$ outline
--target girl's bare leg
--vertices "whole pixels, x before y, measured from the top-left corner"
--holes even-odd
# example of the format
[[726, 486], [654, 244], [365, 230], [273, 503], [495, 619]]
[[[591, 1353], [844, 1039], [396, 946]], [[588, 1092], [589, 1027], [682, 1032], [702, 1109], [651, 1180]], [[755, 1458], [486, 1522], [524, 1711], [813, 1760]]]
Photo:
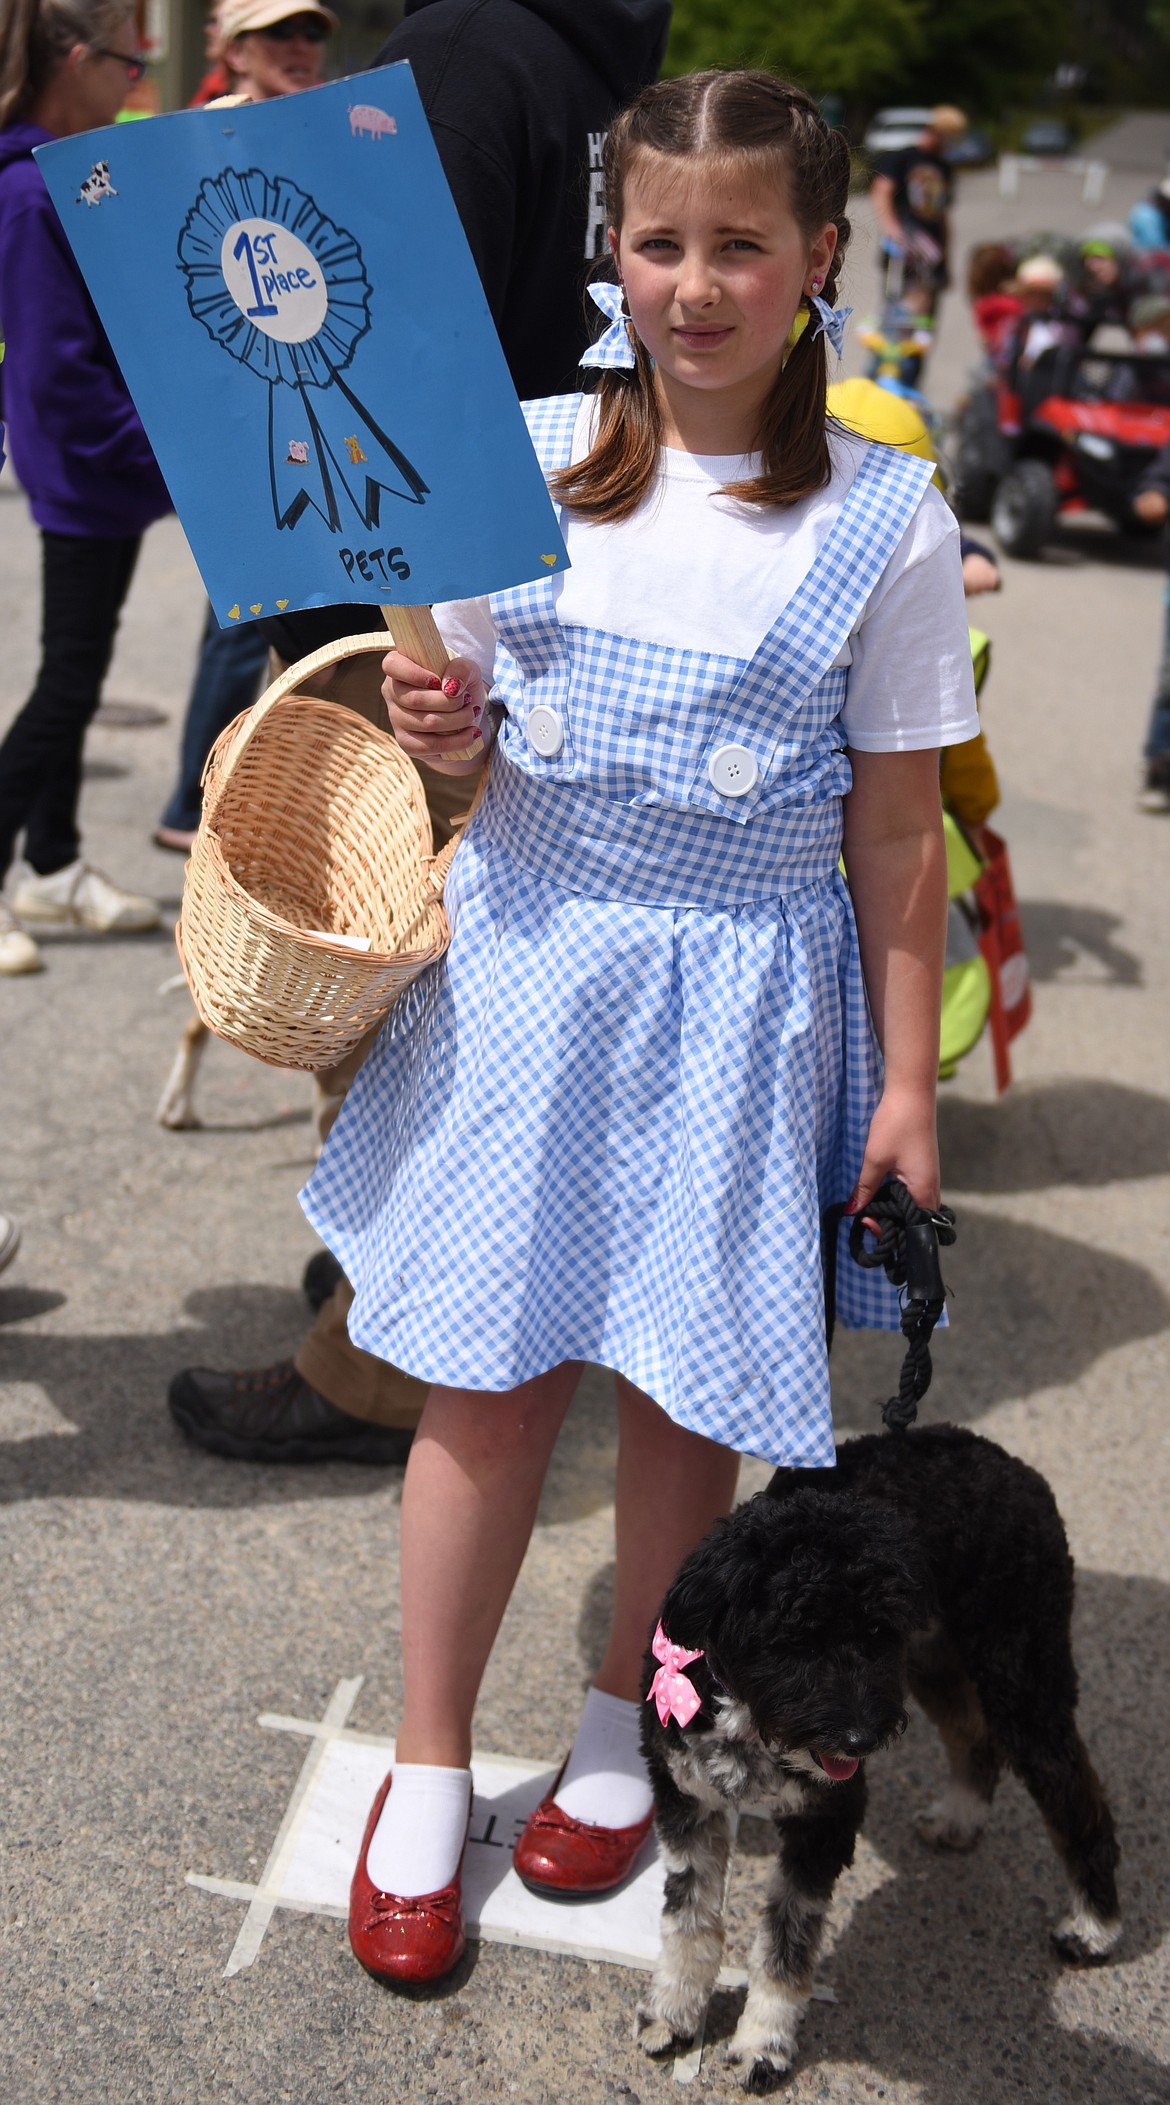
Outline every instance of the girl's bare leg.
[[608, 1648], [594, 1685], [605, 1693], [632, 1701], [639, 1698], [642, 1660], [662, 1600], [682, 1560], [733, 1502], [739, 1469], [739, 1455], [675, 1424], [648, 1396], [618, 1376], [619, 1449], [616, 1494], [616, 1575], [614, 1611]]
[[581, 1371], [578, 1363], [567, 1363], [510, 1392], [496, 1395], [438, 1387], [432, 1388], [414, 1440], [404, 1482], [400, 1551], [404, 1704], [396, 1751], [398, 1762], [464, 1768], [470, 1763], [472, 1714], [482, 1675], [527, 1547], [549, 1458]]

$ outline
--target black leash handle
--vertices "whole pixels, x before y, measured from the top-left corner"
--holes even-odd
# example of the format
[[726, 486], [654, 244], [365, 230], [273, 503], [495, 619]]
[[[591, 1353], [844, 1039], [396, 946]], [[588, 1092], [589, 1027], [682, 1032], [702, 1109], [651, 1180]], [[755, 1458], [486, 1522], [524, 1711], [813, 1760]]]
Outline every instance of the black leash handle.
[[[933, 1375], [929, 1340], [946, 1304], [938, 1248], [955, 1244], [957, 1230], [954, 1212], [944, 1205], [937, 1210], [921, 1209], [902, 1182], [889, 1179], [851, 1222], [849, 1238], [850, 1256], [865, 1269], [883, 1267], [891, 1283], [902, 1291], [901, 1330], [908, 1344], [896, 1393], [882, 1408], [883, 1422], [892, 1431], [904, 1430], [916, 1419], [918, 1403], [928, 1390]], [[877, 1231], [872, 1244], [866, 1241], [866, 1222], [877, 1222]]]

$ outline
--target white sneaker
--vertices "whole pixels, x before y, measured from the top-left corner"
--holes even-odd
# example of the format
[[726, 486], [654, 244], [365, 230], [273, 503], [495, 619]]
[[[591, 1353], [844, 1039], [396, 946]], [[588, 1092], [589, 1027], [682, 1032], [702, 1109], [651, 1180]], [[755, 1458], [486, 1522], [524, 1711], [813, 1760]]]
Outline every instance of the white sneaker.
[[100, 932], [146, 932], [159, 927], [162, 913], [154, 900], [122, 890], [80, 859], [63, 869], [45, 877], [28, 870], [15, 892], [14, 905], [24, 919], [50, 925], [82, 926]]
[[0, 976], [14, 976], [36, 972], [43, 969], [43, 959], [32, 937], [23, 929], [5, 900], [0, 896]]
[[0, 1211], [0, 1272], [4, 1271], [17, 1254], [21, 1239], [19, 1226], [12, 1217]]

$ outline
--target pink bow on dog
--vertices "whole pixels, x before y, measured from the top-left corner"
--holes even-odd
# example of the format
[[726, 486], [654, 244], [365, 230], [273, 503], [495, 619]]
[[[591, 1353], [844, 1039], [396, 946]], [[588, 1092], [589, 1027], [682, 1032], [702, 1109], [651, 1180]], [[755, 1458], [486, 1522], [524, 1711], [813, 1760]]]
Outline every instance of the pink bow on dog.
[[665, 1725], [669, 1717], [673, 1716], [681, 1728], [685, 1727], [701, 1706], [701, 1699], [682, 1669], [705, 1655], [702, 1650], [688, 1650], [669, 1642], [659, 1620], [652, 1643], [651, 1651], [660, 1664], [653, 1677], [646, 1701], [655, 1701], [661, 1723]]

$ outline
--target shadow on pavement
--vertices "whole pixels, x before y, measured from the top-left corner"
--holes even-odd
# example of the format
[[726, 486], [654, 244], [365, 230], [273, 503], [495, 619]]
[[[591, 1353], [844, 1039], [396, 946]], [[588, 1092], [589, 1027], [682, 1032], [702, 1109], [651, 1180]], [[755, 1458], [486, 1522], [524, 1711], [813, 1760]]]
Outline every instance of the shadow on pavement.
[[[1078, 518], [1075, 523], [1067, 515], [1058, 521], [1053, 535], [1038, 560], [1044, 565], [1056, 568], [1069, 568], [1087, 564], [1141, 571], [1156, 571], [1164, 568], [1165, 557], [1160, 534], [1127, 534], [1103, 519]], [[1016, 567], [1010, 558], [1006, 567]]]
[[[235, 1508], [329, 1497], [365, 1497], [381, 1486], [397, 1500], [403, 1470], [345, 1464], [273, 1465], [234, 1461], [208, 1454], [185, 1440], [170, 1418], [165, 1397], [171, 1376], [190, 1365], [243, 1370], [267, 1366], [294, 1353], [311, 1320], [300, 1293], [256, 1284], [210, 1288], [189, 1294], [184, 1307], [198, 1321], [163, 1333], [76, 1335], [21, 1331], [18, 1322], [59, 1307], [66, 1297], [23, 1284], [0, 1292], [0, 1382], [42, 1389], [57, 1421], [51, 1430], [0, 1442], [0, 1504], [38, 1498], [137, 1499], [184, 1507]], [[541, 1503], [538, 1525], [557, 1525], [612, 1502], [615, 1432], [611, 1379], [590, 1368], [558, 1442]]]
[[1045, 1084], [1020, 1084], [995, 1104], [941, 1094], [938, 1121], [944, 1192], [948, 1195], [1023, 1192], [1058, 1186], [1086, 1187], [1161, 1175], [1170, 1169], [1170, 1100], [1104, 1079], [1069, 1080]]
[[[1020, 910], [1032, 980], [1042, 984], [1059, 979], [1063, 984], [1138, 986], [1145, 984], [1141, 959], [1116, 941], [1115, 932], [1124, 925], [1120, 916], [1102, 909], [1058, 901], [1023, 901]], [[1095, 961], [1093, 969], [1085, 970], [1085, 958]]]
[[[381, 1481], [397, 1495], [402, 1474], [347, 1465], [264, 1465], [217, 1459], [183, 1441], [165, 1407], [168, 1382], [180, 1368], [200, 1365], [240, 1370], [264, 1367], [295, 1352], [310, 1319], [298, 1292], [242, 1283], [199, 1290], [184, 1305], [197, 1322], [160, 1333], [76, 1335], [24, 1330], [11, 1317], [0, 1331], [0, 1381], [41, 1387], [59, 1421], [50, 1432], [1, 1443], [0, 1502], [42, 1497], [137, 1498], [183, 1506], [234, 1507], [323, 1496], [365, 1496]], [[960, 1240], [945, 1262], [954, 1326], [934, 1339], [935, 1378], [921, 1417], [967, 1424], [1002, 1401], [1077, 1380], [1101, 1355], [1170, 1327], [1170, 1300], [1147, 1269], [1080, 1241], [970, 1207], [960, 1210]], [[559, 1523], [606, 1505], [612, 1498], [614, 1425], [609, 1377], [590, 1369], [560, 1439], [541, 1506], [541, 1524]], [[876, 1427], [878, 1406], [895, 1385], [903, 1348], [899, 1335], [839, 1330], [832, 1354], [834, 1416], [841, 1433]], [[29, 1316], [48, 1307], [47, 1296], [31, 1282], [5, 1290], [0, 1307], [14, 1299]], [[981, 1118], [985, 1106], [961, 1107]]]
[[[806, 2075], [861, 2063], [866, 2075], [914, 2086], [923, 2105], [1004, 2105], [1015, 2099], [1066, 2105], [1156, 2105], [1167, 2096], [1165, 2064], [1094, 2029], [1116, 2006], [1110, 1976], [1154, 1951], [1164, 1933], [1170, 1887], [1170, 1847], [1161, 1813], [1170, 1784], [1170, 1588], [1151, 1579], [1083, 1571], [1079, 1577], [1076, 1649], [1082, 1680], [1081, 1727], [1111, 1801], [1122, 1847], [1120, 1878], [1125, 1931], [1113, 1966], [1084, 1973], [1061, 1966], [1050, 1949], [1047, 1932], [1067, 1904], [1062, 1873], [1035, 1807], [1014, 1779], [1001, 1786], [984, 1839], [970, 1857], [935, 1853], [918, 1842], [911, 1818], [942, 1782], [942, 1757], [932, 1728], [916, 1713], [904, 1744], [870, 1765], [870, 1805], [864, 1832], [886, 1869], [885, 1881], [858, 1899], [821, 1974], [830, 1979], [838, 2001], [808, 2009], [797, 2068]], [[732, 1911], [737, 1946], [728, 1957], [741, 1964], [773, 1849], [765, 1822], [745, 1822]], [[726, 1992], [713, 2003], [707, 2039], [721, 2042], [735, 2028], [743, 1993]]]
[[[1078, 1380], [1098, 1358], [1124, 1345], [1159, 1334], [1170, 1325], [1170, 1301], [1151, 1271], [1083, 1242], [985, 1211], [959, 1206], [959, 1239], [943, 1260], [953, 1325], [933, 1339], [934, 1383], [919, 1412], [923, 1422], [971, 1423], [998, 1403]], [[832, 1355], [834, 1414], [839, 1432], [873, 1430], [879, 1425], [877, 1405], [895, 1389], [903, 1348], [900, 1336], [838, 1329]]]

